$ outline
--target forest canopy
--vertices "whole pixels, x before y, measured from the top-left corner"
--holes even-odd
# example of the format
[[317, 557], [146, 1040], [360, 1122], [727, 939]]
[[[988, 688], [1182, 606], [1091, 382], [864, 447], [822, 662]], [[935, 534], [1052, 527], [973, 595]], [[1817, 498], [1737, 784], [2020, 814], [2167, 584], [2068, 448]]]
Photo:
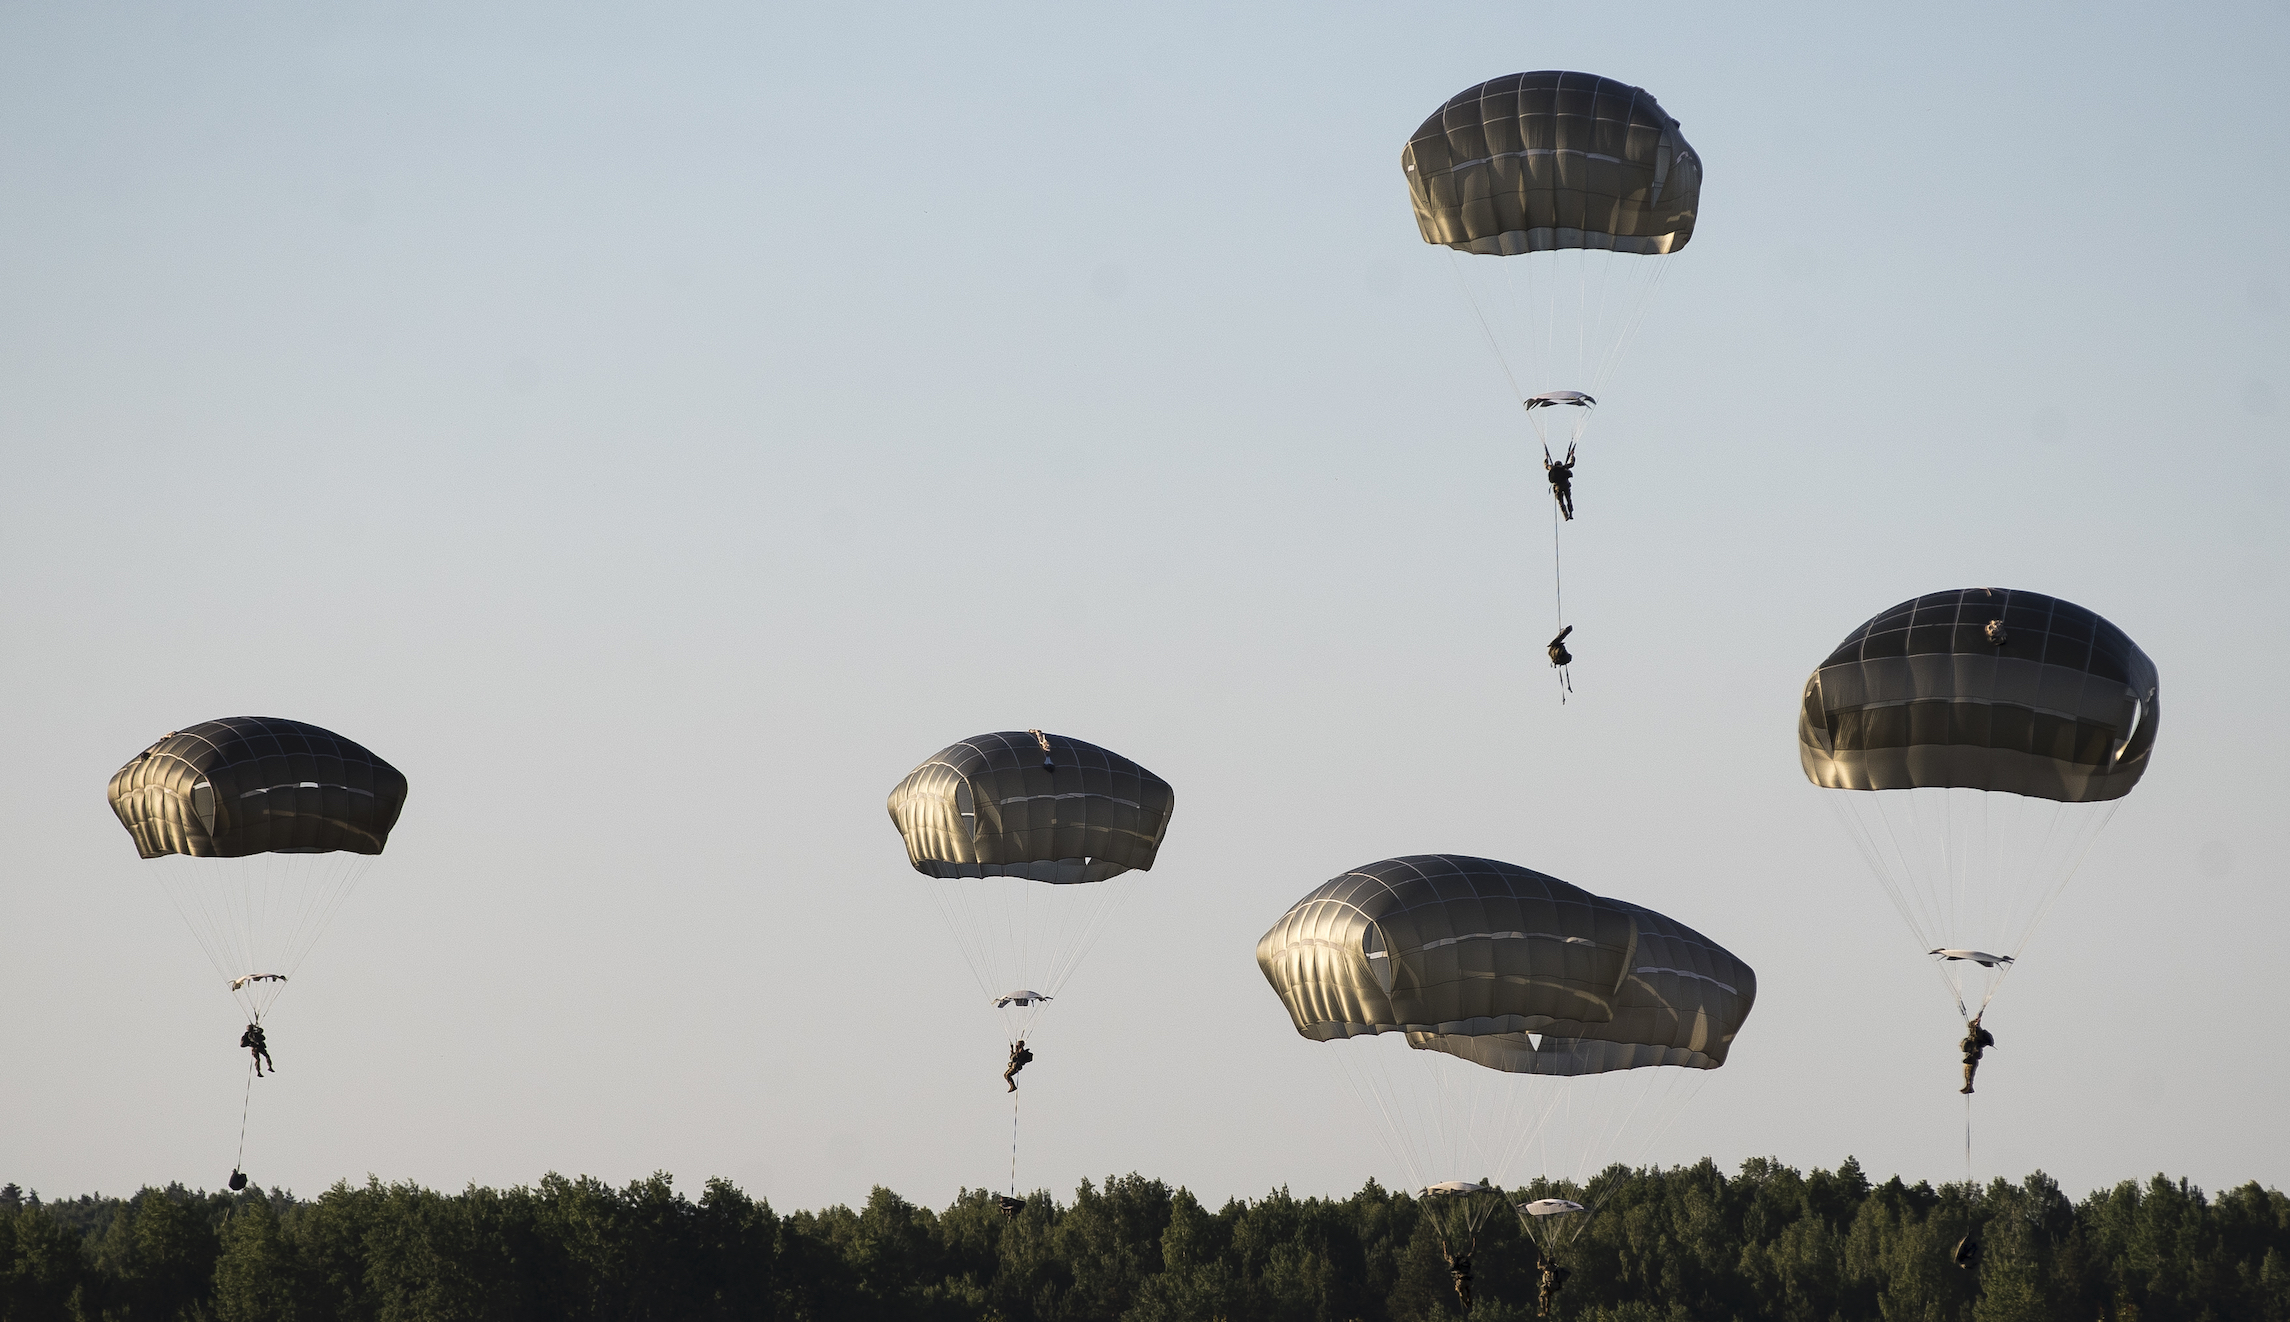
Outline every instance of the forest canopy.
[[[1422, 1202], [1371, 1183], [1346, 1199], [1298, 1198], [1284, 1190], [1210, 1210], [1185, 1190], [1133, 1174], [1081, 1185], [1069, 1202], [1038, 1193], [1013, 1217], [980, 1189], [935, 1212], [877, 1186], [863, 1206], [780, 1214], [721, 1179], [689, 1199], [663, 1174], [616, 1189], [594, 1179], [548, 1175], [537, 1186], [438, 1193], [411, 1184], [339, 1183], [313, 1200], [256, 1188], [236, 1194], [169, 1187], [47, 1201], [12, 1184], [0, 1189], [0, 1319], [217, 1319], [221, 1322], [606, 1319], [981, 1320], [1008, 1322], [1429, 1322], [1462, 1316]], [[1730, 1178], [1713, 1163], [1606, 1174], [1609, 1192], [1569, 1251], [1571, 1274], [1552, 1315], [1617, 1322], [1694, 1319], [2154, 1322], [2224, 1318], [2290, 1322], [2290, 1197], [2252, 1182], [2217, 1196], [2160, 1175], [2071, 1200], [2044, 1174], [1980, 1185], [1870, 1182], [1854, 1159], [1808, 1173], [1756, 1158]], [[1476, 1320], [1535, 1316], [1536, 1255], [1510, 1218], [1496, 1218], [1478, 1242]], [[1984, 1245], [1978, 1266], [1961, 1270], [1951, 1256], [1968, 1233]], [[1580, 1194], [1570, 1186], [1540, 1183], [1513, 1192], [1523, 1198]]]

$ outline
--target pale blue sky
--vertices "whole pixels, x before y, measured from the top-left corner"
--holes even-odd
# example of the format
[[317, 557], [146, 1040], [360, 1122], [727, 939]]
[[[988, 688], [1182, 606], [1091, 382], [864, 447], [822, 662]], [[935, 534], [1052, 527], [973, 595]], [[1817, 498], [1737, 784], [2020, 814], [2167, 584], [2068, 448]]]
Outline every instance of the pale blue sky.
[[[272, 1019], [283, 1077], [261, 1085], [249, 1172], [304, 1193], [368, 1172], [450, 1188], [565, 1173], [725, 1175], [783, 1208], [859, 1199], [877, 1182], [934, 1205], [1004, 1170], [998, 1030], [909, 873], [881, 799], [927, 753], [978, 731], [1043, 726], [1122, 750], [1172, 781], [1180, 804], [1162, 859], [1060, 1005], [1028, 1084], [1028, 1185], [1141, 1169], [1216, 1197], [1397, 1182], [1368, 1121], [1293, 1031], [1250, 960], [1255, 939], [1294, 898], [1344, 868], [1398, 852], [1480, 852], [1666, 910], [1754, 963], [1762, 998], [1733, 1055], [1651, 1159], [1777, 1157], [1943, 1179], [1962, 1171], [1951, 1018], [1874, 882], [1797, 768], [1791, 729], [1802, 677], [1853, 624], [1915, 592], [1990, 583], [2061, 594], [2113, 618], [2160, 664], [2167, 701], [2157, 756], [2000, 999], [1982, 1097], [1982, 1173], [2048, 1169], [2074, 1190], [2155, 1172], [2288, 1184], [2280, 935], [2290, 925], [2279, 787], [2290, 333], [2284, 11], [2279, 6], [1799, 9], [1486, 5], [916, 9], [410, 5], [323, 14], [291, 5], [17, 4], [0, 11], [0, 681], [12, 698], [0, 778], [0, 1176], [58, 1195], [228, 1174], [242, 1067], [231, 1004], [101, 801], [108, 774], [163, 731], [221, 714], [286, 714], [366, 741], [412, 780], [401, 829]], [[1579, 696], [1560, 709], [1544, 669], [1546, 517], [1518, 415], [1437, 252], [1417, 240], [1397, 161], [1405, 137], [1445, 97], [1488, 76], [1584, 68], [1651, 88], [1705, 158], [1704, 218], [1605, 398], [1569, 557]]]

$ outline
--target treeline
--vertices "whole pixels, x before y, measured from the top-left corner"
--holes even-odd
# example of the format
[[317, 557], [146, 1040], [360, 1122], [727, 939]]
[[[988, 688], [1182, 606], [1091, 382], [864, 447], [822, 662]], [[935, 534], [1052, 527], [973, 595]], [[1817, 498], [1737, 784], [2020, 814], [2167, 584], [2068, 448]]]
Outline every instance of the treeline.
[[[1274, 1194], [1209, 1210], [1184, 1190], [1134, 1175], [1083, 1184], [1069, 1204], [1038, 1194], [1011, 1218], [986, 1191], [969, 1191], [938, 1213], [877, 1187], [864, 1206], [782, 1215], [721, 1180], [689, 1200], [662, 1175], [621, 1188], [551, 1175], [536, 1187], [440, 1194], [409, 1184], [339, 1184], [312, 1201], [257, 1189], [235, 1194], [148, 1188], [132, 1197], [43, 1201], [10, 1185], [0, 1191], [0, 1319], [445, 1322], [724, 1319], [1058, 1322], [1422, 1322], [1463, 1317], [1432, 1222], [1415, 1199], [1371, 1184], [1341, 1201]], [[1602, 1175], [1602, 1202], [1565, 1254], [1572, 1273], [1552, 1313], [1570, 1319], [1945, 1322], [2171, 1322], [2202, 1319], [2290, 1322], [2290, 1197], [2250, 1183], [2213, 1199], [2184, 1181], [2127, 1182], [2074, 1203], [2046, 1175], [1975, 1185], [1871, 1184], [1850, 1158], [1836, 1170], [1803, 1174], [1774, 1160], [1751, 1160], [1731, 1179], [1712, 1163]], [[1474, 1320], [1534, 1317], [1537, 1254], [1506, 1213], [1478, 1236]], [[1961, 1270], [1951, 1256], [1968, 1233], [1984, 1246], [1978, 1266]], [[1567, 1186], [1534, 1185], [1516, 1197], [1581, 1195]]]

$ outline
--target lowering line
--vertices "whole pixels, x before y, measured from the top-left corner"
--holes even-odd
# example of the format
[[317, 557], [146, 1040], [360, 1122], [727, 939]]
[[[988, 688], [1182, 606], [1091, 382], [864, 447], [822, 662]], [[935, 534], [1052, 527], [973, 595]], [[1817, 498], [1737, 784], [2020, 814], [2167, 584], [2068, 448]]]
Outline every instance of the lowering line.
[[243, 1173], [243, 1161], [249, 1115], [251, 1110], [251, 1086], [254, 1075], [254, 1061], [250, 1058], [244, 1099], [242, 1101], [242, 1128], [233, 1172], [235, 1176]]
[[1563, 629], [1565, 623], [1563, 605], [1563, 580], [1560, 556], [1560, 512], [1554, 496], [1552, 502], [1553, 557], [1554, 573], [1554, 594], [1557, 616], [1555, 623]]

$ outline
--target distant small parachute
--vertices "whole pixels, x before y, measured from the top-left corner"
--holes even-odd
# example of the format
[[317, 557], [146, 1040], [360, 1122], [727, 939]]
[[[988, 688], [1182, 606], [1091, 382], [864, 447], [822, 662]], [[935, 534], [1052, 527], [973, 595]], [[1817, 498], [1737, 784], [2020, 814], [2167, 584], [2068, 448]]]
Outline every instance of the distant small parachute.
[[1805, 682], [1797, 723], [1801, 767], [1838, 815], [1966, 1018], [1985, 1008], [2118, 802], [2140, 782], [2150, 762], [2159, 722], [2159, 680], [2155, 664], [2121, 629], [2084, 607], [2045, 594], [2000, 588], [1969, 588], [1923, 595], [1898, 604], [1855, 628]]

